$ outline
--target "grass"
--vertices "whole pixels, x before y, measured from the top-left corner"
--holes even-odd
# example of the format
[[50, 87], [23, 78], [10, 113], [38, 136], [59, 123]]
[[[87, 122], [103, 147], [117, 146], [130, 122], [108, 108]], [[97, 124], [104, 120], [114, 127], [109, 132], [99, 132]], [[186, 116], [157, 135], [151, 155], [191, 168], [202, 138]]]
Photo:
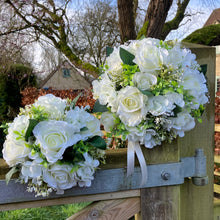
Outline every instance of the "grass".
[[83, 203], [79, 203], [64, 205], [55, 206], [51, 206], [40, 208], [34, 208], [24, 209], [9, 211], [0, 212], [0, 220], [57, 220], [64, 220], [80, 210], [90, 204], [91, 203], [85, 202]]

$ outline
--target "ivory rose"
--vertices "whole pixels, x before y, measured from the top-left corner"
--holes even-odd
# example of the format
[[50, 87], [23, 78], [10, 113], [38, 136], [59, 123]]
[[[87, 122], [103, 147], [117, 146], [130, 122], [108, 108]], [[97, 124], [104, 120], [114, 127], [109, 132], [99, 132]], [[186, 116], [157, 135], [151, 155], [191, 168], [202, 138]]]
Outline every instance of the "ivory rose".
[[127, 86], [119, 91], [117, 99], [118, 103], [118, 107], [117, 112], [119, 116], [119, 117], [124, 124], [130, 126], [135, 126], [139, 124], [145, 117], [146, 115], [145, 102], [148, 96], [144, 96], [137, 88], [131, 86]]
[[151, 86], [156, 84], [157, 82], [157, 77], [155, 75], [147, 73], [137, 72], [136, 72], [133, 77], [133, 82], [136, 87], [142, 90], [148, 90], [152, 87]]
[[44, 169], [43, 172], [43, 178], [44, 182], [48, 183], [48, 187], [49, 186], [56, 189], [57, 190], [57, 194], [63, 194], [65, 189], [69, 189], [77, 185], [77, 181], [75, 179], [75, 172], [72, 172], [73, 166], [74, 165], [61, 164], [63, 165], [56, 164], [52, 164], [48, 169]]
[[62, 121], [55, 121], [52, 120], [48, 121], [43, 121], [38, 123], [33, 130], [33, 133], [36, 138], [36, 144], [39, 144], [42, 152], [50, 163], [55, 163], [57, 160], [62, 159], [62, 156], [66, 148], [71, 146], [79, 141], [81, 137], [78, 133], [79, 132], [79, 128], [75, 127], [72, 125], [66, 122]]

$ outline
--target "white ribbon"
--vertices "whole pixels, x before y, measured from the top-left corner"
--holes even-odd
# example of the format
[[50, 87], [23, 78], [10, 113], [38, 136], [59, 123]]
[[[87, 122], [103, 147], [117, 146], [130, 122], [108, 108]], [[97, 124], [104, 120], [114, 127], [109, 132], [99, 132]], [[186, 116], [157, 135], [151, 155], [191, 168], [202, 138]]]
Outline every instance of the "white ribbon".
[[141, 169], [142, 178], [141, 181], [141, 185], [139, 186], [144, 186], [146, 184], [147, 180], [147, 167], [144, 156], [143, 155], [140, 145], [138, 141], [128, 141], [127, 159], [127, 176], [129, 176], [133, 174], [134, 173], [135, 157], [135, 153], [136, 153]]

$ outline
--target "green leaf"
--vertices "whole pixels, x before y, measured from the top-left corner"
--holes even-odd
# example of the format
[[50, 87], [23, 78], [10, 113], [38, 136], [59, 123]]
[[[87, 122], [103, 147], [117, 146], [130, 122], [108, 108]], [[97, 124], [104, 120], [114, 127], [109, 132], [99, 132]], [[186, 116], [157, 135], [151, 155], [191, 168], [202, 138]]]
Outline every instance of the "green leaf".
[[86, 127], [84, 127], [80, 129], [80, 132], [87, 131], [89, 129]]
[[99, 102], [99, 100], [97, 100], [94, 105], [93, 107], [93, 111], [94, 113], [97, 112], [104, 112], [108, 111], [108, 109], [106, 105], [101, 105]]
[[201, 67], [201, 71], [205, 76], [207, 72], [207, 64], [202, 65], [199, 67]]
[[106, 55], [107, 57], [111, 55], [110, 54], [114, 51], [114, 48], [110, 47], [106, 47]]
[[177, 114], [181, 112], [182, 110], [183, 109], [179, 106], [177, 104], [173, 111], [174, 113], [174, 117], [177, 117]]
[[131, 65], [136, 65], [133, 61], [133, 60], [135, 57], [135, 56], [126, 50], [122, 48], [120, 48], [119, 55], [120, 53], [120, 57], [124, 64]]
[[147, 96], [152, 96], [153, 94], [153, 93], [147, 90], [143, 90], [139, 89], [139, 91], [143, 94]]
[[95, 136], [86, 141], [87, 142], [96, 148], [104, 150], [106, 149], [106, 143], [104, 139], [102, 137], [98, 136]]
[[28, 141], [28, 139], [31, 135], [34, 128], [38, 123], [39, 121], [35, 119], [29, 119], [29, 123], [25, 136], [25, 141]]
[[71, 108], [74, 109], [76, 104], [76, 103], [82, 94], [81, 92], [77, 97], [74, 98], [70, 104]]
[[19, 170], [17, 167], [14, 167], [11, 169], [10, 170], [6, 175], [5, 178], [7, 186], [13, 174], [17, 173]]

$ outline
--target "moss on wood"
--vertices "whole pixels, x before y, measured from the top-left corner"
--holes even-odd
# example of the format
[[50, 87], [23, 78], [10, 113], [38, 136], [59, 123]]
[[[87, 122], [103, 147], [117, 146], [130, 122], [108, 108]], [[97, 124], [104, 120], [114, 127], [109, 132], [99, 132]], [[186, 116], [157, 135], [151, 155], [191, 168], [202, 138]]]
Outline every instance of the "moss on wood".
[[203, 28], [199, 29], [195, 31], [184, 39], [183, 38], [182, 42], [193, 43], [205, 45], [210, 46], [220, 45], [220, 24], [216, 24], [214, 25], [210, 25]]
[[148, 26], [149, 22], [150, 21], [146, 21], [143, 26], [139, 32], [137, 36], [137, 39], [140, 39], [143, 35], [146, 36]]

